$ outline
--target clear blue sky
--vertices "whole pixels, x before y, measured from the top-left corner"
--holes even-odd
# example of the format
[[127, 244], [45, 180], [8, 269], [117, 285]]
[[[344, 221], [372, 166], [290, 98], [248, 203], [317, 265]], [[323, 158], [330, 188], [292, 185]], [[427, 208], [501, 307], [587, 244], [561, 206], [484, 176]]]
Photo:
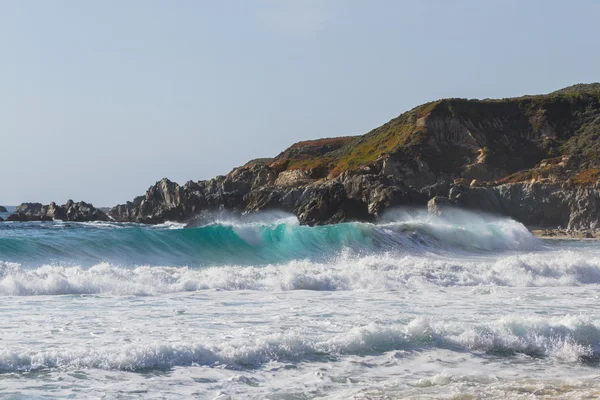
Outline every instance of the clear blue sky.
[[48, 1], [8, 0], [0, 2], [0, 204], [17, 204], [24, 201], [64, 202], [68, 199], [92, 201], [96, 206], [110, 206], [144, 193], [147, 187], [164, 176], [181, 183], [224, 174], [251, 158], [273, 156], [295, 141], [313, 138], [362, 134], [420, 103], [443, 97], [488, 98], [549, 92], [574, 83], [600, 81], [600, 46], [599, 42], [600, 0], [560, 1], [537, 0], [465, 1], [336, 0], [176, 1]]

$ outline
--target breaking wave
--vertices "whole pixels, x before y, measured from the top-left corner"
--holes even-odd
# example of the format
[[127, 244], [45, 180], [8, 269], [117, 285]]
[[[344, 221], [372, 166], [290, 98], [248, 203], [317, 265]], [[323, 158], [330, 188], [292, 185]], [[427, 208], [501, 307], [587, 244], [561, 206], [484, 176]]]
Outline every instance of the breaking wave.
[[374, 323], [353, 328], [343, 333], [316, 334], [310, 335], [300, 329], [278, 333], [249, 336], [234, 336], [229, 339], [214, 343], [204, 341], [171, 343], [165, 342], [114, 343], [95, 348], [84, 347], [56, 348], [43, 351], [0, 349], [0, 371], [4, 372], [37, 370], [47, 368], [97, 368], [115, 370], [136, 370], [196, 365], [216, 366], [237, 369], [254, 368], [270, 362], [293, 362], [323, 360], [330, 361], [342, 356], [376, 355], [391, 352], [391, 356], [404, 357], [406, 352], [440, 348], [503, 357], [522, 355], [533, 357], [548, 357], [560, 362], [597, 362], [599, 353], [600, 329], [584, 316], [568, 316], [543, 319], [539, 317], [508, 317], [486, 323], [472, 324], [443, 321], [434, 322], [426, 318], [418, 317], [403, 324], [382, 325]]
[[248, 223], [218, 222], [196, 228], [182, 229], [182, 225], [170, 223], [152, 227], [129, 224], [105, 223], [0, 223], [0, 260], [36, 266], [56, 263], [91, 266], [103, 262], [121, 265], [168, 265], [173, 266], [264, 265], [284, 263], [302, 259], [323, 263], [348, 251], [358, 256], [386, 253], [403, 254], [485, 253], [495, 251], [522, 251], [539, 249], [541, 245], [522, 224], [509, 219], [492, 218], [471, 214], [459, 219], [447, 220], [416, 214], [397, 221], [377, 224], [351, 223], [314, 227], [300, 226], [294, 218], [277, 219], [273, 221]]
[[444, 287], [469, 287], [483, 285], [516, 287], [539, 286], [574, 286], [600, 283], [600, 258], [567, 250], [505, 255], [498, 257], [452, 258], [437, 256], [399, 256], [391, 254], [370, 255], [362, 257], [342, 255], [328, 263], [297, 260], [286, 263], [263, 266], [225, 266], [201, 268], [166, 266], [150, 266], [124, 267], [102, 262], [92, 267], [47, 265], [33, 268], [14, 263], [0, 262], [0, 295], [49, 295], [82, 294], [138, 295], [149, 296], [170, 293], [213, 289], [226, 290], [280, 291], [297, 290], [335, 291], [342, 290], [371, 290], [390, 291], [431, 286]]

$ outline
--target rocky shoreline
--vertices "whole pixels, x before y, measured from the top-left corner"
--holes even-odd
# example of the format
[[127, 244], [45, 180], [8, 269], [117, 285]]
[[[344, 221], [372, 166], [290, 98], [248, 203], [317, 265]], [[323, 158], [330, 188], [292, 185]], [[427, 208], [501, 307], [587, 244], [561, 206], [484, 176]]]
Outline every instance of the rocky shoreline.
[[23, 203], [16, 208], [15, 212], [11, 214], [7, 217], [6, 221], [22, 222], [43, 221], [51, 221], [56, 220], [78, 222], [109, 221], [110, 219], [104, 212], [96, 208], [91, 204], [82, 201], [76, 202], [70, 200], [63, 205], [58, 205], [52, 201], [49, 205], [43, 205], [40, 203]]
[[555, 239], [592, 240], [596, 240], [600, 239], [600, 230], [577, 230], [555, 229], [541, 229], [529, 228], [530, 232], [535, 236], [539, 238], [546, 239]]
[[273, 158], [253, 160], [227, 174], [207, 180], [193, 181], [180, 185], [165, 178], [148, 188], [145, 194], [105, 212], [85, 202], [69, 202], [64, 205], [31, 203], [22, 204], [8, 220], [19, 221], [58, 219], [70, 221], [112, 221], [152, 224], [174, 221], [197, 225], [216, 215], [231, 214], [241, 217], [261, 211], [281, 211], [295, 214], [302, 225], [321, 225], [352, 221], [374, 222], [380, 219], [385, 212], [396, 207], [428, 207], [430, 213], [439, 215], [459, 208], [509, 217], [529, 226], [555, 230], [547, 235], [568, 236], [567, 232], [593, 232], [600, 227], [600, 83], [576, 85], [545, 95], [496, 100], [443, 99], [418, 106], [364, 135], [313, 140], [296, 143]]
[[393, 177], [369, 170], [362, 173], [346, 174], [338, 179], [308, 182], [276, 184], [277, 174], [264, 164], [235, 168], [230, 174], [205, 181], [189, 182], [182, 186], [165, 178], [148, 189], [145, 195], [125, 204], [115, 206], [106, 213], [88, 203], [68, 201], [65, 205], [30, 203], [20, 205], [7, 221], [42, 221], [55, 219], [66, 221], [108, 221], [156, 224], [168, 221], [184, 222], [191, 226], [202, 224], [205, 219], [224, 214], [240, 216], [267, 211], [282, 211], [296, 215], [302, 225], [323, 225], [350, 221], [375, 222], [388, 210], [399, 207], [427, 207], [430, 214], [442, 215], [456, 209], [478, 211], [512, 218], [528, 226], [535, 226], [534, 234], [548, 237], [597, 237], [600, 213], [600, 189], [599, 185], [581, 186], [543, 182], [515, 183], [492, 186], [465, 185], [463, 181], [441, 182], [418, 189], [404, 185]]
[[347, 174], [335, 180], [309, 183], [278, 185], [273, 182], [263, 182], [260, 177], [269, 177], [273, 181], [275, 175], [264, 166], [252, 166], [234, 170], [226, 176], [207, 181], [189, 182], [183, 187], [164, 178], [149, 188], [146, 195], [125, 204], [114, 207], [107, 214], [115, 221], [150, 223], [160, 223], [169, 220], [192, 223], [206, 214], [227, 212], [241, 215], [262, 211], [276, 210], [295, 214], [302, 225], [320, 225], [350, 221], [375, 222], [388, 210], [398, 207], [428, 207], [430, 213], [437, 214], [456, 208], [478, 211], [512, 218], [527, 225], [548, 228], [564, 227], [567, 231], [582, 231], [593, 230], [599, 227], [600, 206], [600, 189], [599, 185], [581, 186], [543, 182], [521, 183], [512, 183], [495, 186], [464, 185], [463, 181], [441, 182], [418, 189], [404, 185], [393, 177], [367, 171], [361, 174]]
[[150, 187], [144, 195], [112, 208], [108, 214], [113, 220], [147, 223], [157, 223], [171, 220], [184, 222], [202, 220], [204, 214], [228, 212], [243, 215], [268, 210], [279, 210], [295, 214], [302, 225], [318, 225], [352, 221], [376, 221], [390, 208], [408, 206], [428, 207], [433, 214], [456, 207], [510, 217], [529, 226], [582, 231], [600, 228], [600, 84], [576, 85], [545, 95], [496, 100], [443, 99], [419, 106], [362, 136], [319, 139], [296, 143], [273, 158], [256, 160], [234, 169], [227, 175], [196, 182], [190, 181], [181, 186], [165, 178]]

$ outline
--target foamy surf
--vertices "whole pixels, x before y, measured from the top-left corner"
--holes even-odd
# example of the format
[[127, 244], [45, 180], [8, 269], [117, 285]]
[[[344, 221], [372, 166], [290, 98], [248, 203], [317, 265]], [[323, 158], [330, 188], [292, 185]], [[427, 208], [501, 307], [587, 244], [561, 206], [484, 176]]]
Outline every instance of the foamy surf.
[[[175, 397], [224, 398], [362, 398], [438, 396], [442, 393], [481, 393], [507, 397], [529, 390], [586, 395], [592, 392], [588, 380], [572, 381], [598, 371], [600, 332], [597, 291], [600, 286], [600, 248], [593, 242], [538, 240], [516, 221], [469, 213], [458, 220], [428, 217], [425, 213], [409, 212], [375, 224], [351, 223], [318, 227], [300, 226], [295, 218], [283, 215], [241, 220], [223, 218], [191, 229], [175, 222], [154, 226], [112, 223], [0, 223], [0, 289], [3, 311], [3, 326], [0, 344], [0, 372], [7, 387], [19, 388], [23, 381], [30, 385], [27, 393], [72, 396], [83, 381], [93, 390], [128, 397], [148, 397], [169, 387]], [[507, 370], [531, 379], [523, 383]]]
[[395, 291], [408, 288], [497, 286], [502, 287], [550, 287], [600, 284], [600, 257], [570, 250], [562, 251], [503, 255], [494, 257], [454, 258], [431, 256], [397, 256], [393, 254], [385, 254], [357, 257], [351, 254], [342, 255], [328, 263], [321, 263], [301, 260], [280, 264], [255, 267], [235, 266], [225, 266], [204, 268], [147, 266], [125, 267], [104, 263], [97, 264], [91, 267], [46, 265], [34, 268], [26, 267], [16, 263], [0, 262], [0, 295], [21, 295], [107, 294], [120, 295], [152, 295], [212, 289], [229, 290], [279, 291], [300, 290], [331, 291], [354, 291], [358, 290]]
[[382, 354], [400, 350], [411, 352], [417, 352], [438, 348], [459, 351], [477, 352], [504, 357], [522, 354], [534, 357], [549, 357], [559, 362], [575, 362], [588, 361], [598, 357], [600, 350], [600, 329], [588, 319], [576, 316], [567, 316], [560, 318], [505, 318], [485, 324], [466, 325], [449, 322], [434, 322], [424, 318], [416, 318], [404, 325], [393, 325], [387, 326], [374, 323], [353, 328], [346, 332], [329, 335], [305, 335], [300, 328], [279, 333], [230, 338], [220, 343], [209, 343], [205, 341], [172, 343], [166, 342], [107, 344], [99, 348], [60, 347], [56, 349], [41, 351], [35, 350], [17, 351], [6, 348], [0, 351], [0, 370], [6, 372], [27, 371], [51, 368], [91, 368], [125, 370], [158, 369], [197, 365], [214, 366], [237, 369], [255, 368], [270, 362], [296, 363], [304, 361], [338, 359], [349, 355], [356, 356]]

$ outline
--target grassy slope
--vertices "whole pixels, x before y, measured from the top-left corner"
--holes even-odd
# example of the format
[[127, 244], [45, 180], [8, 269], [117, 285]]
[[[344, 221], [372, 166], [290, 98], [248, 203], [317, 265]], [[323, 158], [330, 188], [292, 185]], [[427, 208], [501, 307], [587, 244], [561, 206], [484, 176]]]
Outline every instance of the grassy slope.
[[600, 164], [600, 84], [576, 85], [545, 95], [493, 100], [444, 99], [424, 104], [415, 108], [362, 136], [321, 139], [296, 143], [276, 157], [271, 165], [280, 171], [292, 169], [304, 170], [315, 178], [338, 175], [346, 171], [372, 164], [381, 157], [391, 156], [404, 159], [418, 158], [426, 161], [435, 173], [459, 172], [464, 166], [466, 154], [464, 148], [451, 141], [440, 143], [439, 148], [434, 150], [428, 143], [431, 134], [426, 122], [435, 118], [442, 120], [455, 119], [471, 130], [485, 153], [486, 164], [514, 173], [507, 181], [529, 180], [541, 171], [527, 172], [544, 159], [566, 155], [574, 155], [586, 161], [573, 181], [584, 184], [597, 179], [598, 173], [594, 168]]

